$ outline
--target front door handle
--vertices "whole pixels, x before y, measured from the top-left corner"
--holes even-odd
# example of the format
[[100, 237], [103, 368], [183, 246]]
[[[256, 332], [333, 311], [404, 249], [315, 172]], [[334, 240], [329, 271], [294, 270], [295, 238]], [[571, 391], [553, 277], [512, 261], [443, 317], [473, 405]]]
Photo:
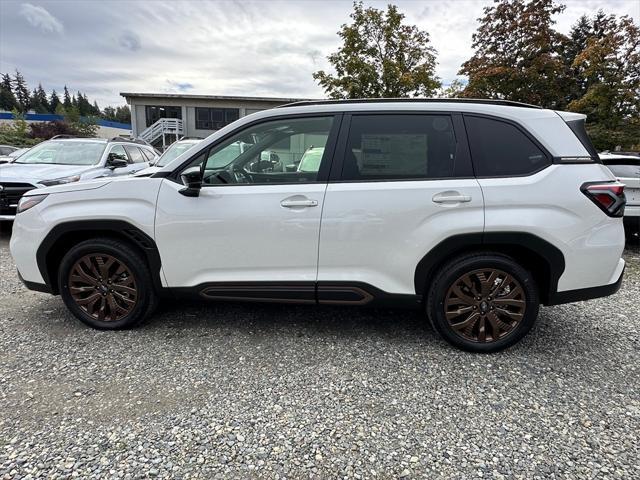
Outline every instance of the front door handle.
[[463, 195], [458, 192], [443, 192], [436, 194], [432, 198], [433, 203], [466, 203], [471, 201], [472, 197], [468, 195]]
[[318, 205], [318, 201], [310, 199], [306, 197], [297, 195], [297, 196], [290, 197], [285, 199], [280, 202], [281, 206], [287, 208], [299, 208], [314, 207]]

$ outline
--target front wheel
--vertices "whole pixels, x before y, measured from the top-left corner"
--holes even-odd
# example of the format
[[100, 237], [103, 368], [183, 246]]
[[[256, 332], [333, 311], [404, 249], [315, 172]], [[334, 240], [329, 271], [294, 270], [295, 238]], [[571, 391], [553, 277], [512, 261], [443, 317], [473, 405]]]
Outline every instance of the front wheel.
[[495, 352], [515, 344], [530, 330], [537, 316], [539, 308], [538, 290], [532, 275], [511, 258], [505, 255], [494, 253], [477, 253], [459, 257], [444, 265], [435, 276], [427, 296], [427, 313], [435, 330], [447, 341], [458, 348], [475, 352]]
[[157, 303], [157, 298], [154, 290], [150, 273], [142, 256], [134, 249], [124, 242], [108, 239], [91, 239], [74, 246], [63, 258], [58, 274], [58, 280], [63, 301], [69, 310], [82, 322], [94, 328], [112, 330], [132, 327], [151, 314]]

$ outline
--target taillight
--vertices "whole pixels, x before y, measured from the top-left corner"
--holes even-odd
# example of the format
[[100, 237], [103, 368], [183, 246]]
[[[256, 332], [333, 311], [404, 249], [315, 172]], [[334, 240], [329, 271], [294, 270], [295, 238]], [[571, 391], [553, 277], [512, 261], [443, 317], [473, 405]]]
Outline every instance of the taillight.
[[609, 216], [616, 217], [622, 217], [624, 214], [624, 208], [626, 204], [626, 198], [624, 192], [624, 184], [617, 182], [590, 182], [582, 185], [581, 190], [587, 197]]

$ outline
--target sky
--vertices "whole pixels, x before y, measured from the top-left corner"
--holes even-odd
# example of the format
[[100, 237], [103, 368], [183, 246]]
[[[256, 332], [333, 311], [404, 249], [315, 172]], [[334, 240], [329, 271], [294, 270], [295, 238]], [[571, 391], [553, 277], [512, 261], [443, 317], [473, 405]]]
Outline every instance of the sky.
[[[82, 91], [102, 107], [125, 104], [119, 92], [175, 93], [282, 97], [293, 98], [323, 98], [323, 90], [312, 80], [312, 73], [320, 69], [331, 70], [325, 57], [339, 47], [337, 32], [342, 24], [348, 22], [353, 2], [346, 0], [230, 1], [92, 0], [76, 1], [54, 0], [0, 0], [0, 73], [21, 71], [32, 88], [40, 82], [48, 93], [54, 87], [59, 93], [66, 83], [72, 91]], [[471, 38], [483, 9], [492, 0], [423, 0], [417, 1], [388, 0], [381, 2], [368, 0], [365, 4], [385, 9], [387, 3], [395, 3], [406, 16], [406, 21], [428, 32], [437, 51], [438, 64], [436, 72], [445, 85], [455, 79], [461, 64], [472, 55]], [[566, 33], [582, 14], [592, 15], [599, 9], [618, 15], [629, 15], [640, 23], [640, 0], [565, 0], [566, 11], [556, 17], [558, 30]]]

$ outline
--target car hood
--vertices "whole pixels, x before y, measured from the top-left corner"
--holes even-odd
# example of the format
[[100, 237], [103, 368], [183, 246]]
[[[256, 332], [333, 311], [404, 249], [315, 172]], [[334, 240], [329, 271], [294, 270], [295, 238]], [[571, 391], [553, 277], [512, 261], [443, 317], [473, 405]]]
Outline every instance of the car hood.
[[38, 164], [27, 164], [11, 163], [0, 165], [0, 181], [35, 183], [45, 180], [50, 180], [70, 176], [83, 174], [90, 170], [94, 170], [95, 166], [91, 166]]
[[161, 167], [151, 166], [139, 171], [134, 173], [133, 176], [137, 177], [141, 177], [150, 176], [155, 173], [161, 170], [163, 168]]

